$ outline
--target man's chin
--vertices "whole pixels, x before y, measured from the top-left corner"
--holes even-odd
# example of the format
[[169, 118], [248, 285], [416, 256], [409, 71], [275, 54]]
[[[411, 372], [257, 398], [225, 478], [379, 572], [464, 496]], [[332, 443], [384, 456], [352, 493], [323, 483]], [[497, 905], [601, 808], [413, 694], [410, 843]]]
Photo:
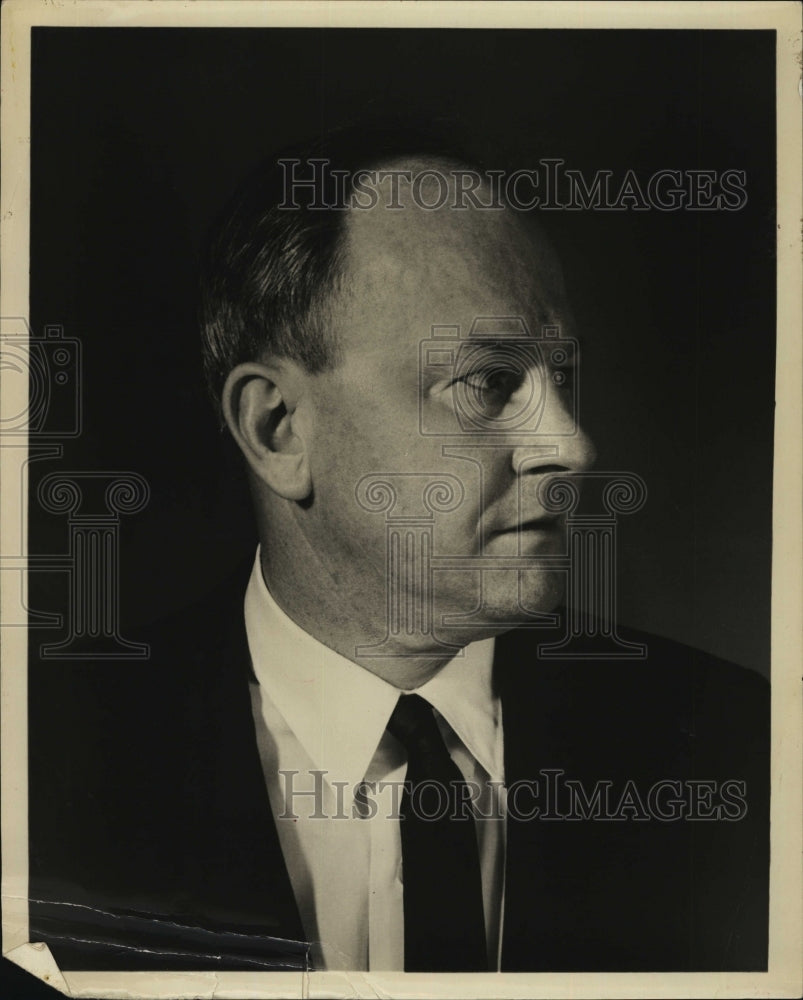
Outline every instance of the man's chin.
[[562, 603], [565, 597], [565, 588], [566, 580], [563, 572], [557, 571], [546, 572], [540, 571], [521, 571], [520, 580], [518, 606], [524, 615], [542, 614], [551, 612]]
[[544, 624], [543, 616], [548, 615], [563, 602], [565, 588], [563, 574], [558, 572], [522, 571], [496, 574], [484, 574], [482, 594], [476, 593], [472, 604], [466, 603], [459, 610], [452, 601], [448, 610], [441, 607], [434, 616], [435, 634], [441, 641], [463, 646], [471, 642], [495, 636], [522, 625], [539, 623]]

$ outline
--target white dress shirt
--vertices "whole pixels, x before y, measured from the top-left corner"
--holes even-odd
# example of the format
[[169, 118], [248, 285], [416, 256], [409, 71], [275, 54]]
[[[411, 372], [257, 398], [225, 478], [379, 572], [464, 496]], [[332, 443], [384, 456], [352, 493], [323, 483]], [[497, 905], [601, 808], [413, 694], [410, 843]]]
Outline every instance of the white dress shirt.
[[[301, 629], [279, 607], [264, 584], [258, 552], [245, 597], [245, 624], [255, 678], [251, 690], [258, 744], [269, 797], [292, 887], [316, 969], [404, 970], [403, 878], [398, 810], [407, 766], [402, 749], [385, 728], [401, 692], [397, 688], [337, 653]], [[482, 789], [474, 806], [481, 866], [487, 941], [491, 969], [498, 969], [501, 945], [505, 857], [505, 802], [501, 706], [491, 687], [493, 638], [471, 644], [416, 691], [433, 706], [449, 752], [465, 778]]]

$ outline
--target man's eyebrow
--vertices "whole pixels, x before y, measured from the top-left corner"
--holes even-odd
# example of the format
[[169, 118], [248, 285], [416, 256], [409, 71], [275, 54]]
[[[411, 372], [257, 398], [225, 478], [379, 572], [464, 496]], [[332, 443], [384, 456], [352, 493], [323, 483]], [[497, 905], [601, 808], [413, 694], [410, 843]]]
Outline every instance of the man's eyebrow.
[[541, 341], [549, 338], [552, 331], [559, 330], [559, 336], [568, 336], [577, 339], [574, 329], [575, 325], [572, 318], [565, 315], [565, 310], [536, 301], [532, 303], [528, 312], [532, 319], [531, 323], [524, 320], [524, 314], [511, 314], [507, 316], [485, 316], [477, 318], [463, 337], [455, 338], [467, 341], [508, 342]]
[[[460, 341], [478, 349], [487, 348], [490, 353], [496, 351], [503, 353], [507, 351], [514, 345], [531, 345], [540, 349], [559, 344], [571, 344], [575, 349], [572, 354], [579, 353], [582, 344], [576, 335], [565, 336], [561, 330], [559, 336], [551, 336], [540, 331], [536, 334], [531, 332], [525, 335], [513, 335], [509, 337], [503, 337], [480, 335], [475, 334]], [[545, 324], [553, 328], [560, 325], [556, 324]], [[571, 356], [567, 360], [571, 360]]]

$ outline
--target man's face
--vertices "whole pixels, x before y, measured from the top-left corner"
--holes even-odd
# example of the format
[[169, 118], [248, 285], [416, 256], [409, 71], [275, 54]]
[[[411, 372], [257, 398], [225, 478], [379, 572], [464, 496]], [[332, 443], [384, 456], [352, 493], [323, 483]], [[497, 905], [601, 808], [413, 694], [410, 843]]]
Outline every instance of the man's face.
[[593, 461], [592, 447], [575, 422], [571, 344], [562, 354], [543, 338], [543, 327], [559, 327], [561, 341], [573, 334], [556, 262], [545, 242], [510, 211], [386, 209], [382, 197], [377, 209], [350, 212], [346, 256], [351, 285], [334, 309], [335, 333], [342, 345], [342, 362], [335, 371], [311, 377], [315, 414], [310, 453], [314, 497], [308, 511], [309, 541], [334, 585], [348, 595], [355, 620], [380, 639], [389, 628], [403, 650], [423, 650], [434, 635], [458, 645], [505, 630], [534, 612], [551, 610], [561, 599], [564, 578], [561, 569], [533, 562], [520, 571], [503, 558], [553, 556], [565, 551], [565, 521], [544, 511], [537, 489], [550, 474], [580, 471]]

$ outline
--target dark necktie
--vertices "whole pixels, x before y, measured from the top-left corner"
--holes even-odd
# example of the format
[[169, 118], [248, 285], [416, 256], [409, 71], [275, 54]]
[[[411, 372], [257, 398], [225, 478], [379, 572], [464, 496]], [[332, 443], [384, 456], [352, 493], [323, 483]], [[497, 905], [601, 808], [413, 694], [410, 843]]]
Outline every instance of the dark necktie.
[[405, 971], [488, 971], [488, 966], [480, 867], [475, 824], [463, 776], [449, 755], [429, 703], [417, 695], [401, 695], [388, 724], [388, 730], [406, 749], [408, 762], [406, 784], [400, 808], [402, 849], [405, 952]]

